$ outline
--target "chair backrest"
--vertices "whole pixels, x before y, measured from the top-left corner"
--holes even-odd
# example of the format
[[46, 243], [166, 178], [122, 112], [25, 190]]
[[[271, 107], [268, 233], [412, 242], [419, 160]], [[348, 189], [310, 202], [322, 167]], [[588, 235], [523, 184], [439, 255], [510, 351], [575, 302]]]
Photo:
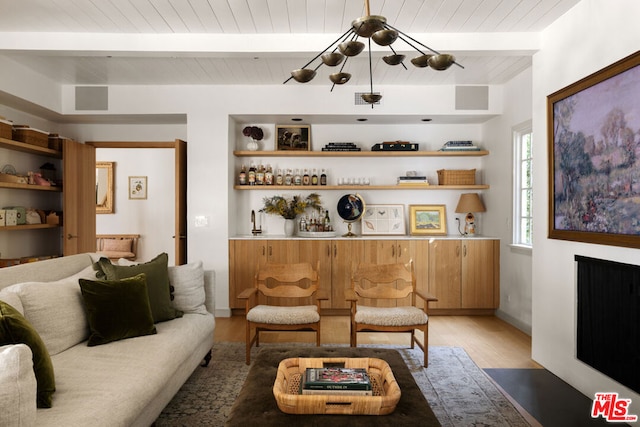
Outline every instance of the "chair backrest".
[[413, 263], [411, 259], [407, 264], [400, 263], [384, 264], [359, 264], [352, 273], [351, 286], [358, 296], [362, 298], [381, 299], [401, 299], [412, 295], [416, 287], [416, 281], [413, 271]]
[[[264, 295], [268, 297], [281, 298], [303, 298], [310, 297], [319, 289], [319, 276], [318, 271], [319, 265], [314, 269], [310, 263], [300, 263], [286, 264], [268, 263], [257, 267], [255, 278], [255, 287]], [[305, 286], [308, 281], [309, 285]]]

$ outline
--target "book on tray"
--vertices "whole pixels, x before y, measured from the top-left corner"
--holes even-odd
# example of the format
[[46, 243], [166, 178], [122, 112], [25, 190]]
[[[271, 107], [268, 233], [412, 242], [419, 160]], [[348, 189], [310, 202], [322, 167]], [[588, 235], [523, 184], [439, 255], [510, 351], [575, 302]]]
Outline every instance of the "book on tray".
[[301, 394], [342, 394], [365, 395], [372, 395], [372, 388], [370, 379], [365, 368], [324, 367], [324, 368], [307, 368], [302, 382], [301, 389]]

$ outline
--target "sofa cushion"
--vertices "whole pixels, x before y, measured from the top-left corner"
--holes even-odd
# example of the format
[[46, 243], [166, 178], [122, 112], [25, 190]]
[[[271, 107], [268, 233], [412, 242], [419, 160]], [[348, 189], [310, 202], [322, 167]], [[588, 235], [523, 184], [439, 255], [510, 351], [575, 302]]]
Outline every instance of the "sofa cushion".
[[90, 266], [72, 276], [53, 282], [26, 282], [10, 286], [7, 290], [18, 294], [21, 298], [24, 316], [36, 330], [45, 344], [50, 355], [55, 355], [87, 339], [89, 335], [88, 323], [79, 286], [79, 278], [96, 279], [96, 271]]
[[202, 260], [190, 263], [178, 266], [172, 266], [168, 268], [169, 279], [173, 290], [173, 307], [176, 309], [185, 313], [208, 314], [205, 304], [204, 273]]
[[88, 318], [90, 332], [88, 346], [95, 346], [123, 339], [155, 334], [156, 330], [153, 320], [147, 289], [146, 275], [142, 273], [135, 276], [117, 280], [94, 280], [80, 279], [80, 286]]
[[126, 252], [131, 252], [132, 244], [132, 239], [103, 239], [103, 246], [101, 251]]
[[162, 253], [149, 262], [128, 266], [113, 265], [108, 258], [102, 258], [97, 262], [105, 277], [100, 277], [111, 281], [131, 277], [142, 273], [146, 273], [148, 294], [154, 321], [154, 323], [173, 319], [182, 315], [182, 313], [173, 308], [171, 302], [169, 277], [168, 276], [168, 254]]
[[0, 426], [30, 426], [35, 425], [36, 415], [36, 402], [37, 384], [33, 368], [32, 353], [27, 345], [23, 344], [0, 346]]
[[44, 343], [36, 331], [22, 315], [10, 305], [0, 300], [0, 345], [15, 344], [26, 344], [30, 348], [33, 355], [33, 368], [37, 383], [37, 407], [48, 408], [52, 406], [52, 397], [55, 390], [55, 379], [53, 367], [50, 356], [46, 348]]

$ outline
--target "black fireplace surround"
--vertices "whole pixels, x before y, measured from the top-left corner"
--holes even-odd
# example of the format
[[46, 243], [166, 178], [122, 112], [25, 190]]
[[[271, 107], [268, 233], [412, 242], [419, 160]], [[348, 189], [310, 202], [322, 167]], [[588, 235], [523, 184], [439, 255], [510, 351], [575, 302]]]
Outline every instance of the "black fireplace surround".
[[577, 271], [577, 358], [613, 379], [633, 390], [640, 393], [640, 266], [592, 258], [576, 255]]

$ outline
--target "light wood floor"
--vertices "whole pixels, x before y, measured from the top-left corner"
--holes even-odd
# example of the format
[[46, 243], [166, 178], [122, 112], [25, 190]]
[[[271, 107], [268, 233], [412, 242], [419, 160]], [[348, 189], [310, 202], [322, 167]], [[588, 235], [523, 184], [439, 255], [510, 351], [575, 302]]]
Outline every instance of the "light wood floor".
[[[429, 346], [462, 346], [480, 368], [541, 368], [541, 366], [531, 359], [531, 338], [526, 334], [495, 316], [429, 316]], [[349, 344], [349, 316], [323, 316], [321, 326], [321, 344]], [[214, 341], [245, 341], [245, 322], [243, 316], [234, 316], [230, 318], [216, 318], [216, 326], [214, 336]], [[358, 343], [409, 345], [409, 334], [369, 333], [359, 333]], [[315, 335], [309, 332], [291, 333], [261, 333], [261, 342], [315, 342]]]

